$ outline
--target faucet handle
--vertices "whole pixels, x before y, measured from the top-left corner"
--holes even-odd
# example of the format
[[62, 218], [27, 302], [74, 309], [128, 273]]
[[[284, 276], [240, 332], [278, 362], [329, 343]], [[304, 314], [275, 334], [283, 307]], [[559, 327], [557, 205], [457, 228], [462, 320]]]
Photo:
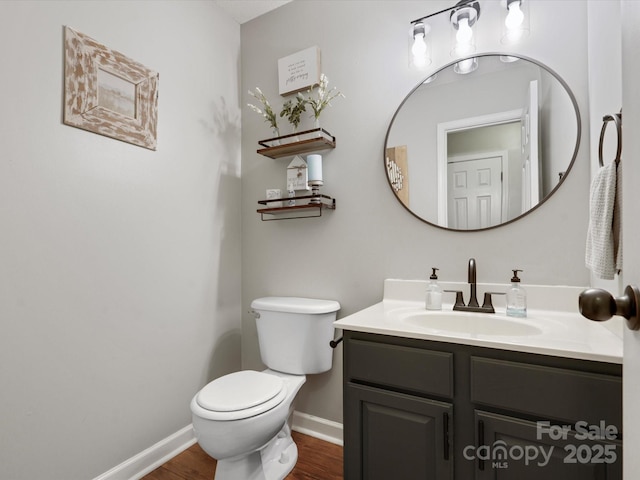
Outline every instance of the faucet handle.
[[459, 290], [451, 290], [445, 289], [442, 291], [452, 293], [456, 293], [456, 298], [455, 302], [454, 309], [457, 307], [463, 307], [465, 306], [463, 296], [463, 292]]
[[491, 295], [506, 295], [506, 292], [485, 292], [484, 294], [484, 298], [482, 308], [490, 311], [490, 313], [495, 313], [495, 310], [492, 304], [492, 299]]
[[495, 310], [492, 304], [492, 298], [491, 296], [492, 292], [486, 292], [485, 291], [484, 296], [483, 304], [481, 308], [490, 312], [491, 313], [495, 313]]

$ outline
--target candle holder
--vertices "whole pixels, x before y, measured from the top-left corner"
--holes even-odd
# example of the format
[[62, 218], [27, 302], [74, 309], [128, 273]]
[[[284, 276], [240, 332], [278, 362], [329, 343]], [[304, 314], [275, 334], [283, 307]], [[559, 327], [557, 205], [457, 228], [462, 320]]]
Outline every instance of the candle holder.
[[308, 180], [307, 184], [312, 188], [312, 197], [308, 203], [317, 204], [321, 203], [321, 199], [319, 197], [319, 187], [323, 185], [322, 170], [322, 156], [317, 154], [307, 155], [308, 176]]
[[318, 204], [322, 203], [321, 199], [320, 198], [320, 194], [319, 187], [323, 185], [323, 181], [321, 180], [310, 180], [312, 181], [308, 181], [308, 186], [312, 187], [311, 188], [311, 194], [312, 198], [309, 201], [310, 204]]

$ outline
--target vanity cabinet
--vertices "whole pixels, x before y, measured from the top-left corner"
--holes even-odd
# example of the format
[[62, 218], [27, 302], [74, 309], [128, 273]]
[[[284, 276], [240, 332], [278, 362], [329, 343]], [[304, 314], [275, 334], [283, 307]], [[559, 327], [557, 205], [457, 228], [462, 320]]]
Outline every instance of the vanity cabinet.
[[443, 342], [413, 339], [350, 331], [344, 331], [344, 377], [345, 479], [431, 479], [482, 480], [495, 479], [601, 480], [622, 479], [622, 398], [621, 365], [556, 357]]
[[453, 479], [453, 467], [451, 443], [453, 376], [453, 354], [406, 346], [351, 338], [345, 348], [346, 370], [350, 379], [345, 386], [345, 459], [348, 451], [349, 461], [345, 461], [345, 479], [387, 480], [391, 478], [414, 479]]

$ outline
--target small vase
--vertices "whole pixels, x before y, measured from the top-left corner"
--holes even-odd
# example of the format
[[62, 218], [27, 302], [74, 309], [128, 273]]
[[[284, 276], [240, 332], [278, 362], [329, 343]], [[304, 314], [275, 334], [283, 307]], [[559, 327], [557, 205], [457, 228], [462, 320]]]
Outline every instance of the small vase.
[[295, 136], [290, 137], [290, 141], [293, 142], [297, 142], [299, 141], [299, 137], [296, 135], [295, 135], [297, 132], [297, 127], [295, 126], [293, 126], [292, 133]]
[[[276, 138], [280, 137], [280, 133], [278, 128], [277, 127], [273, 127], [272, 130], [273, 137]], [[276, 139], [275, 139], [271, 141], [272, 146], [279, 146], [280, 144], [280, 140]]]
[[316, 137], [321, 137], [322, 135], [320, 123], [320, 119], [319, 117], [315, 117], [314, 126], [314, 128], [318, 130], [315, 134]]

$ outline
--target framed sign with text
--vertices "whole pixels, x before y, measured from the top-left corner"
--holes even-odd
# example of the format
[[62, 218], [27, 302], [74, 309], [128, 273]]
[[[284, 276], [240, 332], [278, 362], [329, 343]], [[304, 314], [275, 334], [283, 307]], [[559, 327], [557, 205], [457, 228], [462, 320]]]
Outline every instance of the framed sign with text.
[[279, 91], [280, 95], [284, 96], [310, 88], [319, 83], [321, 70], [320, 50], [318, 46], [314, 46], [280, 59], [278, 61]]

